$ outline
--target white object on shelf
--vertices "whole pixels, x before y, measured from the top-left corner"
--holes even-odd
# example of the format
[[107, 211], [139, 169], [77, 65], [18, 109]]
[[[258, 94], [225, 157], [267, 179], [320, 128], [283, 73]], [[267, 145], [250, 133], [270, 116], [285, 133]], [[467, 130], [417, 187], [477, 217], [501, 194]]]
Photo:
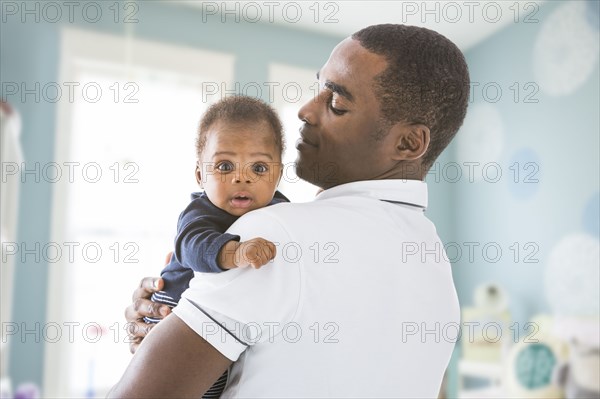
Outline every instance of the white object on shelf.
[[504, 290], [499, 285], [492, 283], [484, 283], [476, 287], [474, 295], [474, 303], [477, 308], [485, 309], [492, 313], [498, 314], [508, 310], [508, 302], [509, 304], [508, 296]]
[[566, 342], [576, 341], [580, 344], [592, 347], [600, 348], [600, 316], [577, 317], [575, 316], [555, 316], [551, 327], [552, 329], [552, 334]]

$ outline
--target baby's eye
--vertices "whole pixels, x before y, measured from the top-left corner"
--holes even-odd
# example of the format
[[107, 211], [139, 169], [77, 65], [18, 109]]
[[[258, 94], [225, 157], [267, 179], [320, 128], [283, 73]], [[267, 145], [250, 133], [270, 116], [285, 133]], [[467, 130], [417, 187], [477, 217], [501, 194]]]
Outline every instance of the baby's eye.
[[268, 167], [266, 164], [262, 163], [257, 163], [253, 165], [252, 169], [254, 173], [260, 174], [268, 172]]
[[223, 162], [218, 163], [215, 168], [217, 170], [225, 173], [230, 172], [234, 170], [234, 166], [231, 162], [227, 161], [223, 161]]

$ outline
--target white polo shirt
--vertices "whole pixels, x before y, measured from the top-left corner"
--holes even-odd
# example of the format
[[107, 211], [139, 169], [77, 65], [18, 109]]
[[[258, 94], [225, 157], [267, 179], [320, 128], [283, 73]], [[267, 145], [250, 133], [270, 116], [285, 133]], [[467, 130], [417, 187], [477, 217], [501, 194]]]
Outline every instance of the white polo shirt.
[[279, 204], [251, 212], [240, 218], [228, 231], [245, 240], [259, 236], [277, 243], [277, 255], [273, 262], [258, 269], [236, 269], [217, 274], [196, 274], [174, 313], [225, 356], [235, 361], [223, 397], [388, 397], [433, 398], [437, 395], [456, 340], [459, 322], [459, 306], [448, 261], [434, 226], [424, 215], [427, 202], [427, 185], [422, 181], [379, 180], [349, 183], [326, 190], [309, 203]]

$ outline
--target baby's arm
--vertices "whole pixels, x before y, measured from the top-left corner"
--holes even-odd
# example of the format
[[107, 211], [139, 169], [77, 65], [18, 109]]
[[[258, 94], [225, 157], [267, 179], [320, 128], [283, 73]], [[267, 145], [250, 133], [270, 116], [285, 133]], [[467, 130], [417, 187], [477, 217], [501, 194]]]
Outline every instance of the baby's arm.
[[208, 273], [221, 272], [230, 268], [251, 266], [257, 269], [275, 257], [275, 245], [269, 241], [259, 238], [248, 240], [244, 242], [239, 242], [239, 236], [224, 232], [239, 218], [222, 212], [218, 212], [206, 197], [200, 197], [194, 199], [181, 215], [178, 224], [178, 232], [175, 242], [175, 256], [178, 262], [186, 268], [194, 271]]
[[218, 258], [219, 266], [224, 269], [229, 269], [237, 267], [246, 267], [250, 266], [256, 269], [260, 268], [274, 258], [276, 254], [276, 246], [270, 241], [258, 237], [243, 242], [229, 241], [222, 247]]

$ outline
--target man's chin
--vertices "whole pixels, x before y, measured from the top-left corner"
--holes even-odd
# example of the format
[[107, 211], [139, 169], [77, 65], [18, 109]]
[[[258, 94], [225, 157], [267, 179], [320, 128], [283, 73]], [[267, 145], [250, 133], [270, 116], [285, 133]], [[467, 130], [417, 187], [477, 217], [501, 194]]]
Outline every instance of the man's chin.
[[297, 176], [304, 181], [322, 189], [330, 188], [336, 185], [336, 183], [330, 179], [324, 178], [324, 176], [320, 176], [318, 172], [318, 167], [311, 167], [309, 168], [298, 168], [297, 166], [296, 172]]
[[314, 166], [308, 166], [301, 161], [299, 156], [295, 163], [295, 167], [296, 175], [301, 179], [307, 182], [312, 184], [317, 185], [316, 180], [318, 180], [315, 172], [318, 169]]

